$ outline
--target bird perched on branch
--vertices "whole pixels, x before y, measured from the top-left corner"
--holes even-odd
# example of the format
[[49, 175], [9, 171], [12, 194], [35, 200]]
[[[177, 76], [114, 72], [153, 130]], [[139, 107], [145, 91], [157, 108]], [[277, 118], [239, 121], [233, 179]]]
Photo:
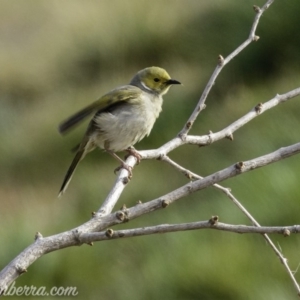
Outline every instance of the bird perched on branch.
[[65, 133], [75, 125], [89, 116], [90, 114], [95, 113], [94, 117], [90, 122], [82, 140], [77, 149], [76, 154], [66, 174], [59, 193], [59, 197], [65, 192], [79, 161], [83, 159], [87, 153], [93, 150], [97, 147], [103, 149], [121, 162], [121, 166], [116, 169], [126, 168], [131, 176], [131, 168], [115, 153], [126, 150], [135, 155], [133, 146], [151, 132], [152, 128], [162, 109], [163, 96], [173, 84], [180, 84], [180, 82], [171, 78], [167, 72], [163, 69], [158, 67], [149, 67], [140, 71], [134, 76], [129, 84], [115, 88], [90, 105], [70, 117], [61, 123], [59, 127], [60, 133]]

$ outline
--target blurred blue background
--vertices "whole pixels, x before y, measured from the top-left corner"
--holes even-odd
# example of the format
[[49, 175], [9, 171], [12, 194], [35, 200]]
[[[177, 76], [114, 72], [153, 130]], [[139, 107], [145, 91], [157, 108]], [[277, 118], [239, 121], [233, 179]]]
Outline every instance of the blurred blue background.
[[[86, 127], [86, 123], [65, 137], [58, 135], [57, 126], [61, 121], [116, 86], [126, 84], [139, 69], [154, 65], [166, 68], [172, 77], [182, 82], [184, 86], [175, 86], [165, 97], [163, 111], [149, 138], [136, 145], [139, 150], [156, 148], [177, 135], [190, 115], [216, 65], [218, 54], [226, 56], [247, 38], [254, 18], [253, 4], [262, 5], [266, 2], [222, 0], [110, 1], [80, 0], [24, 1], [0, 1], [0, 212], [0, 257], [1, 269], [33, 241], [35, 232], [39, 231], [46, 236], [69, 230], [88, 220], [92, 211], [97, 211], [116, 179], [113, 171], [117, 164], [110, 156], [98, 150], [90, 154], [81, 162], [65, 195], [57, 200], [57, 194], [66, 171], [73, 157], [70, 151], [80, 140]], [[68, 248], [42, 257], [29, 268], [27, 273], [19, 278], [15, 285], [56, 286], [78, 286], [79, 299], [293, 299], [296, 292], [281, 263], [260, 235], [244, 235], [204, 230], [94, 243], [93, 247], [85, 246]], [[257, 32], [261, 40], [252, 44], [226, 66], [218, 78], [206, 102], [207, 106], [195, 123], [190, 134], [201, 135], [224, 128], [253, 108], [257, 103], [267, 101], [279, 93], [284, 93], [299, 86], [300, 78], [299, 0], [287, 1], [276, 1], [262, 17]], [[171, 158], [201, 176], [206, 176], [236, 162], [261, 156], [284, 146], [299, 142], [299, 99], [293, 99], [255, 119], [234, 134], [234, 141], [222, 140], [207, 147], [185, 146], [170, 153]], [[299, 157], [295, 156], [286, 160], [223, 182], [262, 225], [286, 225], [299, 224]], [[210, 188], [185, 198], [165, 209], [132, 221], [116, 228], [130, 228], [167, 223], [176, 223], [206, 220], [213, 215], [219, 215], [221, 221], [236, 224], [250, 224], [244, 216], [220, 191]], [[116, 208], [133, 206], [139, 200], [145, 202], [165, 194], [186, 183], [187, 179], [168, 165], [158, 161], [144, 161], [133, 170], [134, 176], [122, 195]], [[300, 238], [293, 234], [289, 239], [275, 235], [271, 238], [288, 259], [292, 270], [296, 270], [300, 261], [299, 250]]]

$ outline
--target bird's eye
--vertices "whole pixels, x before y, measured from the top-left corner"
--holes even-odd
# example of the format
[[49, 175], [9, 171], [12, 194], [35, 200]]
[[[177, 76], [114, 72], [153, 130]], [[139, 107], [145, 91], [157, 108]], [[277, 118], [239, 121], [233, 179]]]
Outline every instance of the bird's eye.
[[158, 78], [154, 78], [154, 80], [155, 82], [159, 82], [161, 80]]

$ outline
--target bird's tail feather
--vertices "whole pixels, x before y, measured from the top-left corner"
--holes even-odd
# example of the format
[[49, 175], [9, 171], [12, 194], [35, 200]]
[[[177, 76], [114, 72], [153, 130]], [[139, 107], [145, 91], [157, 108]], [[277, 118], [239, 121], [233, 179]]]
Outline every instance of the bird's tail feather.
[[58, 197], [61, 197], [66, 190], [76, 168], [79, 162], [84, 156], [84, 152], [85, 152], [84, 148], [78, 151], [75, 156], [66, 174], [60, 190]]

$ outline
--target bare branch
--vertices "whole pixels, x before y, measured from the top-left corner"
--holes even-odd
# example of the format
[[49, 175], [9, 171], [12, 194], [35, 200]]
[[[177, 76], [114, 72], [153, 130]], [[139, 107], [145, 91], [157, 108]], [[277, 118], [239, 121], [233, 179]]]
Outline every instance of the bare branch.
[[[298, 294], [300, 294], [300, 288], [294, 276], [294, 274], [289, 267], [287, 261], [268, 236], [267, 233], [275, 233], [271, 232], [263, 231], [263, 236], [266, 241], [271, 247], [281, 262], [284, 266], [292, 281], [294, 285], [297, 290]], [[254, 218], [238, 200], [234, 196], [231, 192], [229, 188], [222, 187], [221, 185], [216, 184], [212, 185], [226, 194], [229, 198], [247, 217], [252, 223], [254, 225], [258, 228], [262, 228], [258, 222]], [[162, 160], [168, 163], [181, 172], [190, 179], [201, 179], [204, 178], [184, 168], [175, 162], [171, 160], [168, 156], [163, 156]], [[283, 228], [282, 233], [286, 235], [290, 232], [287, 228]], [[239, 231], [234, 231], [237, 232]]]
[[187, 135], [183, 141], [177, 137], [173, 139], [159, 148], [158, 149], [150, 150], [139, 151], [139, 153], [142, 157], [142, 159], [147, 159], [160, 158], [180, 146], [185, 144], [208, 145], [214, 142], [228, 137], [232, 137], [233, 133], [240, 128], [245, 125], [256, 117], [262, 114], [266, 111], [277, 106], [277, 105], [285, 102], [300, 95], [300, 87], [281, 95], [278, 94], [267, 102], [258, 104], [249, 112], [225, 128], [215, 133], [210, 132], [208, 135], [202, 136], [197, 136]]
[[[261, 16], [274, 0], [268, 0], [262, 8], [256, 6], [252, 7], [256, 13], [248, 38], [230, 54], [224, 58], [219, 54], [218, 63], [205, 88], [193, 112], [183, 128], [175, 138], [157, 149], [138, 152], [143, 159], [160, 159], [168, 163], [191, 179], [195, 180], [163, 196], [145, 203], [141, 203], [129, 209], [125, 207], [115, 213], [111, 213], [128, 181], [128, 171], [122, 169], [111, 190], [98, 212], [93, 214], [93, 218], [75, 229], [45, 238], [38, 232], [35, 237], [35, 242], [23, 251], [0, 272], [0, 294], [5, 291], [9, 284], [25, 272], [32, 263], [44, 254], [64, 248], [85, 243], [92, 246], [92, 242], [127, 237], [188, 230], [211, 229], [242, 233], [258, 233], [263, 235], [285, 267], [295, 286], [300, 296], [300, 290], [293, 274], [288, 265], [286, 260], [267, 235], [267, 233], [277, 233], [288, 236], [292, 233], [300, 233], [300, 225], [280, 227], [262, 227], [233, 195], [228, 188], [221, 187], [218, 183], [234, 176], [265, 166], [296, 154], [300, 152], [300, 143], [285, 147], [263, 156], [244, 162], [239, 162], [204, 178], [186, 169], [170, 159], [167, 154], [178, 147], [187, 144], [207, 145], [224, 138], [233, 139], [233, 133], [259, 115], [281, 103], [300, 95], [300, 87], [283, 95], [278, 95], [264, 104], [260, 103], [248, 113], [227, 127], [216, 133], [210, 133], [204, 136], [192, 136], [188, 134], [196, 119], [205, 106], [205, 102], [210, 91], [222, 69], [227, 64], [253, 41], [258, 41], [259, 37], [255, 33]], [[168, 224], [134, 229], [114, 231], [110, 228], [103, 232], [98, 232], [110, 227], [130, 220], [159, 209], [164, 208], [185, 196], [210, 186], [214, 186], [226, 194], [231, 200], [251, 221], [256, 226], [234, 225], [226, 224], [218, 222], [218, 217], [213, 217], [208, 221], [172, 225]], [[137, 161], [133, 156], [129, 156], [126, 161], [129, 166], [134, 167]]]
[[[118, 200], [122, 192], [129, 181], [128, 176], [129, 175], [128, 170], [124, 169], [122, 169], [113, 186], [109, 194], [101, 206], [97, 213], [100, 216], [104, 216], [108, 214], [112, 211]], [[133, 168], [135, 165], [137, 161], [135, 157], [131, 155], [126, 160], [127, 165]]]
[[[271, 227], [265, 226], [261, 227], [241, 225], [235, 225], [222, 223], [217, 221], [216, 223], [212, 224], [211, 220], [206, 221], [202, 221], [189, 223], [175, 224], [165, 224], [140, 228], [121, 230], [114, 231], [110, 228], [108, 232], [103, 232], [85, 233], [80, 235], [79, 238], [82, 243], [90, 243], [98, 241], [102, 241], [114, 239], [134, 237], [146, 235], [158, 234], [176, 232], [181, 231], [185, 231], [205, 229], [211, 229], [225, 231], [242, 234], [250, 233], [265, 234], [281, 234], [285, 236], [289, 236], [293, 233], [295, 234], [300, 233], [300, 225], [287, 226], [281, 227]], [[214, 216], [213, 218], [218, 218]]]
[[95, 214], [93, 219], [72, 230], [48, 237], [44, 238], [38, 234], [35, 242], [23, 251], [0, 272], [0, 290], [4, 291], [8, 286], [12, 282], [19, 276], [26, 271], [29, 266], [36, 260], [44, 254], [64, 248], [81, 244], [79, 237], [83, 233], [99, 231], [117, 224], [130, 220], [159, 209], [164, 208], [183, 197], [229, 178], [255, 169], [288, 157], [300, 152], [300, 142], [291, 146], [285, 147], [271, 153], [246, 162], [242, 162], [203, 178], [187, 184], [157, 199], [145, 203], [139, 204], [131, 208], [122, 210], [105, 216], [99, 214]]
[[219, 62], [207, 84], [201, 96], [197, 105], [192, 114], [181, 131], [180, 130], [179, 136], [184, 140], [185, 138], [199, 114], [205, 107], [205, 102], [208, 95], [211, 89], [215, 82], [217, 77], [225, 65], [230, 61], [249, 45], [253, 41], [257, 41], [259, 38], [255, 36], [255, 32], [258, 25], [260, 19], [264, 11], [269, 8], [269, 7], [275, 0], [268, 0], [264, 6], [260, 9], [255, 10], [256, 14], [249, 36], [243, 43], [224, 59], [220, 54], [219, 58]]

